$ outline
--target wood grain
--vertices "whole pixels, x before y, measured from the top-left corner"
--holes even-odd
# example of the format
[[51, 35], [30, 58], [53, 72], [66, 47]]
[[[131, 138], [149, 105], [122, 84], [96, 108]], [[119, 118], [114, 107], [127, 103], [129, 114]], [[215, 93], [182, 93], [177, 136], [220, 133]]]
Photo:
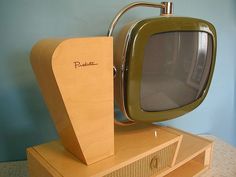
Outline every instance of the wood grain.
[[46, 103], [53, 119], [58, 133], [64, 146], [77, 157], [86, 164], [91, 164], [114, 154], [114, 134], [113, 77], [113, 39], [110, 37], [96, 37], [92, 38], [53, 39], [42, 40], [33, 47], [31, 54], [31, 63]]
[[[165, 148], [179, 142], [183, 137], [178, 154], [177, 155], [176, 162], [172, 167], [171, 163], [164, 168], [160, 168], [160, 171], [157, 171], [153, 177], [174, 176], [174, 177], [181, 176], [188, 177], [197, 176], [209, 168], [210, 164], [208, 164], [211, 153], [209, 153], [212, 147], [212, 142], [191, 134], [178, 130], [167, 127], [151, 126], [138, 127], [133, 126], [131, 127], [115, 127], [115, 155], [88, 166], [82, 163], [74, 156], [70, 153], [66, 151], [60, 142], [56, 141], [46, 144], [30, 148], [39, 154], [44, 158], [44, 163], [50, 164], [53, 168], [53, 172], [50, 171], [51, 175], [54, 172], [64, 177], [75, 177], [79, 176], [88, 177], [99, 177], [103, 176], [110, 177], [117, 176], [124, 177], [124, 174], [129, 174], [128, 177], [140, 177], [135, 173], [138, 171], [146, 170], [147, 174], [151, 174], [153, 168], [147, 168], [147, 162], [151, 164], [154, 156], [150, 159], [145, 157], [148, 157], [154, 153], [159, 152], [163, 150], [164, 156], [160, 156], [157, 158], [160, 164], [165, 162], [169, 155], [170, 151], [165, 152]], [[29, 163], [29, 169], [35, 171], [34, 164]], [[133, 163], [138, 162], [138, 167]], [[194, 147], [193, 149], [189, 150], [189, 147]]]

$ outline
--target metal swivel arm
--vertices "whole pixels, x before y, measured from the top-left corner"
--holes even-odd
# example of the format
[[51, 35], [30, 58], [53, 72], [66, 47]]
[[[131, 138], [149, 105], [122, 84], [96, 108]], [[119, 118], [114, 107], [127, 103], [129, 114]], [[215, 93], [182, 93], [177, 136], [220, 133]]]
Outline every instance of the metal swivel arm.
[[161, 12], [160, 15], [163, 16], [168, 15], [172, 15], [173, 9], [173, 7], [172, 2], [165, 2], [157, 3], [141, 2], [135, 2], [126, 6], [119, 11], [113, 20], [109, 27], [108, 31], [107, 36], [112, 36], [112, 34], [116, 25], [118, 21], [124, 13], [125, 13], [129, 10], [135, 7], [141, 7], [139, 6], [146, 7], [161, 8]]

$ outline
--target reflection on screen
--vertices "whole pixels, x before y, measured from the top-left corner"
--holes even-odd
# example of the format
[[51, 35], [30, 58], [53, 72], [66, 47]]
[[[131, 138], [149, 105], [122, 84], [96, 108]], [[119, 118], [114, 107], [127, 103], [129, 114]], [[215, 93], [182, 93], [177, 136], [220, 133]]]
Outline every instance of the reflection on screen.
[[145, 47], [144, 54], [143, 66], [141, 84], [141, 108], [146, 111], [157, 111], [173, 109], [186, 105], [193, 102], [201, 96], [205, 87], [209, 74], [212, 56], [212, 38], [207, 32], [169, 32], [167, 33], [162, 33], [151, 36], [148, 41]]

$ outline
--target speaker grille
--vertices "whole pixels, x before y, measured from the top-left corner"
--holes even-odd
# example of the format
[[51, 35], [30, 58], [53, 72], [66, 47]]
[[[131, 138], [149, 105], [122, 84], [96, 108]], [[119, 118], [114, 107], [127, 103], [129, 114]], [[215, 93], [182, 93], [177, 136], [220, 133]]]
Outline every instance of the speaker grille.
[[177, 143], [173, 143], [175, 144], [170, 145], [165, 148], [162, 149], [147, 156], [132, 163], [114, 171], [109, 174], [108, 174], [103, 177], [149, 177], [155, 175], [156, 175], [162, 170], [171, 166], [176, 149], [177, 145]]

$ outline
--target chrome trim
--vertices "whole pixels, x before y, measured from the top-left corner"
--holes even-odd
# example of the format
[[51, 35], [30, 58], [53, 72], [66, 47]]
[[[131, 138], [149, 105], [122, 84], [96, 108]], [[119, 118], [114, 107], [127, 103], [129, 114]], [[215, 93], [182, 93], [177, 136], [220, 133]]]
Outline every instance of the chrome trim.
[[[125, 101], [124, 94], [125, 96], [125, 88], [126, 84], [124, 81], [126, 69], [126, 55], [128, 44], [130, 40], [130, 36], [131, 32], [136, 24], [141, 21], [138, 21], [133, 24], [128, 31], [125, 38], [124, 43], [121, 60], [121, 64], [120, 68], [117, 69], [120, 70], [121, 77], [119, 82], [120, 82], [119, 86], [120, 92], [121, 105], [120, 106], [123, 113], [127, 120], [127, 122], [119, 122], [115, 120], [116, 124], [126, 125], [130, 124], [134, 124], [134, 122], [128, 115], [126, 110]], [[132, 8], [141, 6], [146, 7], [161, 8], [161, 15], [171, 15], [173, 11], [173, 9], [172, 2], [165, 2], [159, 3], [139, 2], [135, 2], [126, 6], [120, 10], [112, 21], [112, 22], [109, 27], [108, 31], [107, 36], [112, 36], [114, 29], [117, 23], [123, 14]], [[117, 71], [115, 67], [113, 67], [114, 73], [114, 79], [116, 76]]]
[[129, 120], [124, 122], [120, 121], [118, 121], [115, 119], [114, 118], [114, 122], [116, 125], [127, 126], [135, 124], [135, 122], [133, 121], [129, 121]]
[[135, 7], [140, 7], [138, 6], [147, 7], [160, 8], [162, 9], [160, 14], [163, 15], [168, 15], [172, 14], [173, 9], [172, 2], [153, 3], [149, 2], [144, 2], [140, 1], [142, 2], [135, 2], [130, 4], [126, 6], [120, 10], [112, 21], [109, 27], [108, 31], [107, 36], [112, 36], [112, 34], [116, 25], [118, 21], [124, 13], [131, 9]]
[[126, 55], [128, 46], [128, 42], [130, 41], [131, 32], [136, 24], [141, 21], [138, 21], [136, 22], [131, 26], [126, 35], [126, 37], [124, 43], [125, 43], [123, 49], [122, 56], [121, 61], [122, 59], [121, 70], [121, 80], [120, 89], [121, 95], [120, 93], [121, 99], [121, 101], [122, 105], [120, 105], [122, 108], [124, 116], [126, 117], [128, 121], [134, 122], [128, 115], [126, 110], [125, 103], [124, 94], [125, 96], [125, 89], [126, 83], [124, 81], [125, 74], [126, 68], [125, 69], [126, 59]]
[[166, 8], [161, 8], [161, 12], [160, 15], [163, 16], [169, 16], [173, 14], [173, 3], [171, 2], [161, 2], [161, 5], [162, 3], [165, 7]]
[[117, 70], [115, 66], [113, 66], [113, 77], [114, 79], [117, 75]]

